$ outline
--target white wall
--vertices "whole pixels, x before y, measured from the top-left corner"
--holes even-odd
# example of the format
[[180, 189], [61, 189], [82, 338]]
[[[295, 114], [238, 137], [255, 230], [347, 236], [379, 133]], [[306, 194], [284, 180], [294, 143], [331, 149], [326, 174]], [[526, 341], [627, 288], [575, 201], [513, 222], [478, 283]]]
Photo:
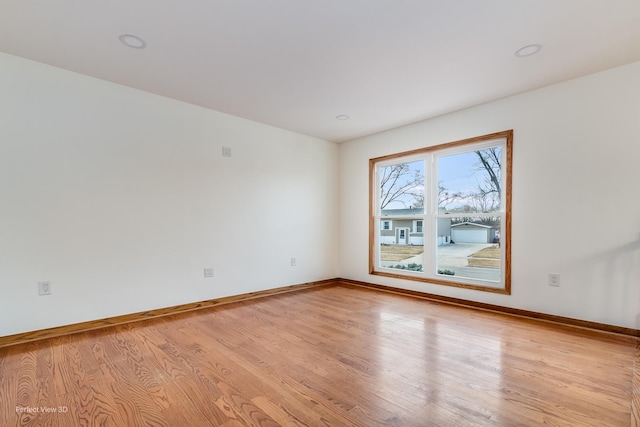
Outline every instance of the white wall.
[[[0, 53], [0, 336], [338, 276], [342, 277], [633, 328], [640, 328], [640, 166], [640, 62], [340, 145], [318, 140]], [[513, 269], [513, 295], [506, 296], [368, 275], [368, 158], [512, 128], [514, 132]], [[41, 297], [35, 291], [38, 280], [51, 280], [54, 295]], [[547, 273], [561, 273], [561, 288], [547, 287]], [[203, 267], [214, 266], [215, 278], [203, 279]], [[221, 157], [222, 145], [232, 147], [233, 158]], [[298, 258], [298, 267], [289, 266], [292, 255]]]
[[[640, 116], [640, 62], [505, 99], [346, 143], [340, 145], [341, 201], [340, 210], [341, 236], [350, 236], [340, 240], [340, 275], [345, 278], [574, 318], [640, 329]], [[512, 295], [508, 296], [368, 275], [368, 159], [389, 154], [500, 131], [514, 128], [512, 262]], [[560, 273], [561, 287], [554, 288], [547, 285], [547, 273]]]
[[[242, 293], [336, 277], [338, 261], [336, 257], [338, 218], [338, 146], [330, 143], [0, 53], [0, 336]], [[37, 296], [37, 281], [51, 280], [53, 296]], [[215, 278], [203, 279], [203, 267], [214, 266]], [[231, 146], [233, 158], [221, 157], [221, 146]], [[290, 267], [290, 257], [297, 256], [297, 267]]]

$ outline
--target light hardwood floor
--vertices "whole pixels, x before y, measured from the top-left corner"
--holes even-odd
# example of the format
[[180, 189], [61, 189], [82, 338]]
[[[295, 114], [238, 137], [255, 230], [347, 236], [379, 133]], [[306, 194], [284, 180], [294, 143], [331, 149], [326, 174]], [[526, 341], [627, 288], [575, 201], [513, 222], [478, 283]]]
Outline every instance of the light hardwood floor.
[[299, 426], [519, 426], [638, 426], [640, 350], [636, 339], [448, 305], [352, 286], [330, 285], [207, 309], [0, 349], [0, 426], [50, 425], [55, 426]]

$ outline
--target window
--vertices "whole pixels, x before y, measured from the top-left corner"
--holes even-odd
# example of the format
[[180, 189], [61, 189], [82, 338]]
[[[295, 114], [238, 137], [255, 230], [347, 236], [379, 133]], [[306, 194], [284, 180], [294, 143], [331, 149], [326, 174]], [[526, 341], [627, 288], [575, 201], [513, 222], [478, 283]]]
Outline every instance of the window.
[[370, 274], [510, 294], [511, 166], [513, 130], [497, 133], [377, 158], [370, 160], [370, 196], [371, 200], [370, 239]]

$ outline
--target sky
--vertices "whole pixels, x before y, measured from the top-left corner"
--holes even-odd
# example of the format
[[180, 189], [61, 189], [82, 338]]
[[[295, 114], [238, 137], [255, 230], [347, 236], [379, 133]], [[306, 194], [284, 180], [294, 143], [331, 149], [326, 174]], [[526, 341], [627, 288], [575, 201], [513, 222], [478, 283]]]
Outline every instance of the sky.
[[[483, 182], [487, 174], [479, 164], [478, 156], [473, 152], [460, 153], [452, 155], [444, 156], [438, 158], [438, 181], [445, 189], [451, 193], [460, 192], [464, 194], [475, 192], [477, 190], [478, 184]], [[386, 209], [398, 209], [407, 208], [415, 204], [415, 198], [406, 196], [401, 199], [388, 205]], [[424, 177], [425, 169], [424, 160], [409, 163], [412, 170], [418, 170]], [[468, 203], [464, 200], [448, 204], [448, 208], [453, 208]]]

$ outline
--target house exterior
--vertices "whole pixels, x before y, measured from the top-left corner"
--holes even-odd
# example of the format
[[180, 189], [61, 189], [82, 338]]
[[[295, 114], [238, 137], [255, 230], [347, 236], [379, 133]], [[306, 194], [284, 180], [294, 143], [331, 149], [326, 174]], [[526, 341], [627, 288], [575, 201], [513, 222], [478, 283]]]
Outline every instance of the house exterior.
[[497, 243], [498, 237], [495, 227], [469, 222], [462, 222], [464, 223], [455, 224], [450, 226], [451, 232], [451, 239], [456, 243]]
[[[410, 218], [413, 216], [421, 216], [424, 211], [420, 208], [410, 208], [406, 209], [382, 209], [379, 244], [414, 245], [424, 245], [423, 219]], [[452, 224], [450, 218], [439, 217], [437, 221], [438, 233], [437, 246], [447, 245], [452, 242], [457, 243], [498, 243], [499, 235], [495, 227], [469, 222]]]
[[[408, 209], [390, 209], [382, 210], [382, 215], [380, 227], [380, 244], [417, 245], [424, 245], [424, 239], [423, 228], [424, 224], [422, 219], [406, 218], [410, 215], [423, 215], [423, 208], [410, 208]], [[438, 246], [451, 243], [451, 220], [448, 218], [438, 218]]]

